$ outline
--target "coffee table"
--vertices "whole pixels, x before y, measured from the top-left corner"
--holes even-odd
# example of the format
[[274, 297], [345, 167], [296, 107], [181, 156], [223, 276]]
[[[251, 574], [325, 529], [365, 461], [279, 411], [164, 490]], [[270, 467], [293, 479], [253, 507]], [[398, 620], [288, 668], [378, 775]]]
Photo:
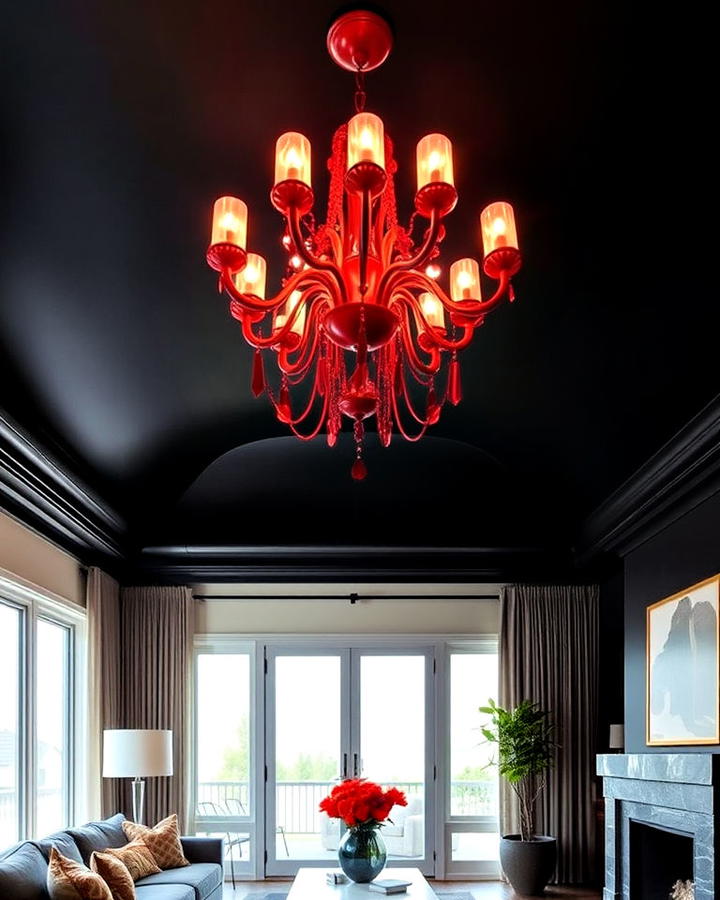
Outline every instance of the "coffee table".
[[356, 884], [351, 882], [343, 885], [328, 885], [326, 881], [326, 867], [300, 867], [288, 895], [288, 900], [341, 900], [371, 900], [385, 896], [401, 899], [408, 898], [415, 900], [437, 900], [437, 896], [418, 868], [384, 868], [377, 879], [393, 878], [412, 882], [406, 892], [386, 895], [369, 890], [368, 884]]

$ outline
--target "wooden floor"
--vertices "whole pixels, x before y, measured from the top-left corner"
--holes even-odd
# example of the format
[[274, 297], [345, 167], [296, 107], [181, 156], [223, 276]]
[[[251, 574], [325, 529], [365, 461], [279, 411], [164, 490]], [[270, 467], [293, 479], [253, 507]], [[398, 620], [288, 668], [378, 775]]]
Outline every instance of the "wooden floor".
[[[481, 882], [437, 881], [431, 880], [430, 882], [434, 890], [455, 891], [469, 891], [476, 900], [512, 900], [519, 897], [508, 885], [500, 882]], [[231, 884], [226, 884], [223, 895], [223, 900], [245, 900], [245, 898], [258, 898], [271, 891], [289, 890], [291, 881], [272, 880], [261, 882], [238, 882], [235, 891]], [[543, 896], [548, 900], [596, 900], [601, 897], [601, 892], [593, 890], [549, 886]]]

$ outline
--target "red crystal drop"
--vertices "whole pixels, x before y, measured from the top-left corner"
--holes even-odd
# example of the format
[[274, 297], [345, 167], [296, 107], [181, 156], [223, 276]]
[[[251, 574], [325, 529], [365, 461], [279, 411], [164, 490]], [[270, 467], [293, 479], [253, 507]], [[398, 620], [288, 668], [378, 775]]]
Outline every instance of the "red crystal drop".
[[264, 368], [262, 354], [260, 350], [256, 349], [253, 360], [253, 364], [251, 384], [251, 390], [255, 397], [259, 397], [265, 390], [265, 385]]
[[355, 460], [351, 469], [351, 475], [354, 480], [364, 480], [367, 474], [367, 467], [362, 459], [359, 458]]
[[514, 302], [515, 300], [515, 293], [514, 288], [512, 284], [512, 282], [509, 283], [508, 292], [508, 298], [510, 303]]
[[462, 392], [458, 359], [454, 358], [450, 360], [448, 376], [448, 387], [447, 391], [450, 402], [455, 406], [459, 404], [462, 398]]

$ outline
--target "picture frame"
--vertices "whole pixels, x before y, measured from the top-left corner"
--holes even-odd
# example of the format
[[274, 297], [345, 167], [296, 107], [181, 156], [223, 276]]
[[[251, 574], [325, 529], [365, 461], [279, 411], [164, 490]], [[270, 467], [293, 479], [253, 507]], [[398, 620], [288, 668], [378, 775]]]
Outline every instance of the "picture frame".
[[720, 573], [650, 605], [646, 613], [646, 745], [653, 746], [710, 745], [720, 743], [720, 677], [718, 671], [720, 639]]

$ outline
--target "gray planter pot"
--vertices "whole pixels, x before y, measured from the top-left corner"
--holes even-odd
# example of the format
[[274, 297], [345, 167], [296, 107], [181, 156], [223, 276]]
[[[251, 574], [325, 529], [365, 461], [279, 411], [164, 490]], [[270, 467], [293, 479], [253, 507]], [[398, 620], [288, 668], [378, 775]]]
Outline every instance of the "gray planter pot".
[[522, 841], [520, 834], [510, 834], [500, 838], [500, 860], [502, 868], [516, 893], [532, 896], [542, 895], [546, 886], [554, 871], [557, 857], [557, 844], [555, 838], [543, 835], [535, 835], [531, 841]]

